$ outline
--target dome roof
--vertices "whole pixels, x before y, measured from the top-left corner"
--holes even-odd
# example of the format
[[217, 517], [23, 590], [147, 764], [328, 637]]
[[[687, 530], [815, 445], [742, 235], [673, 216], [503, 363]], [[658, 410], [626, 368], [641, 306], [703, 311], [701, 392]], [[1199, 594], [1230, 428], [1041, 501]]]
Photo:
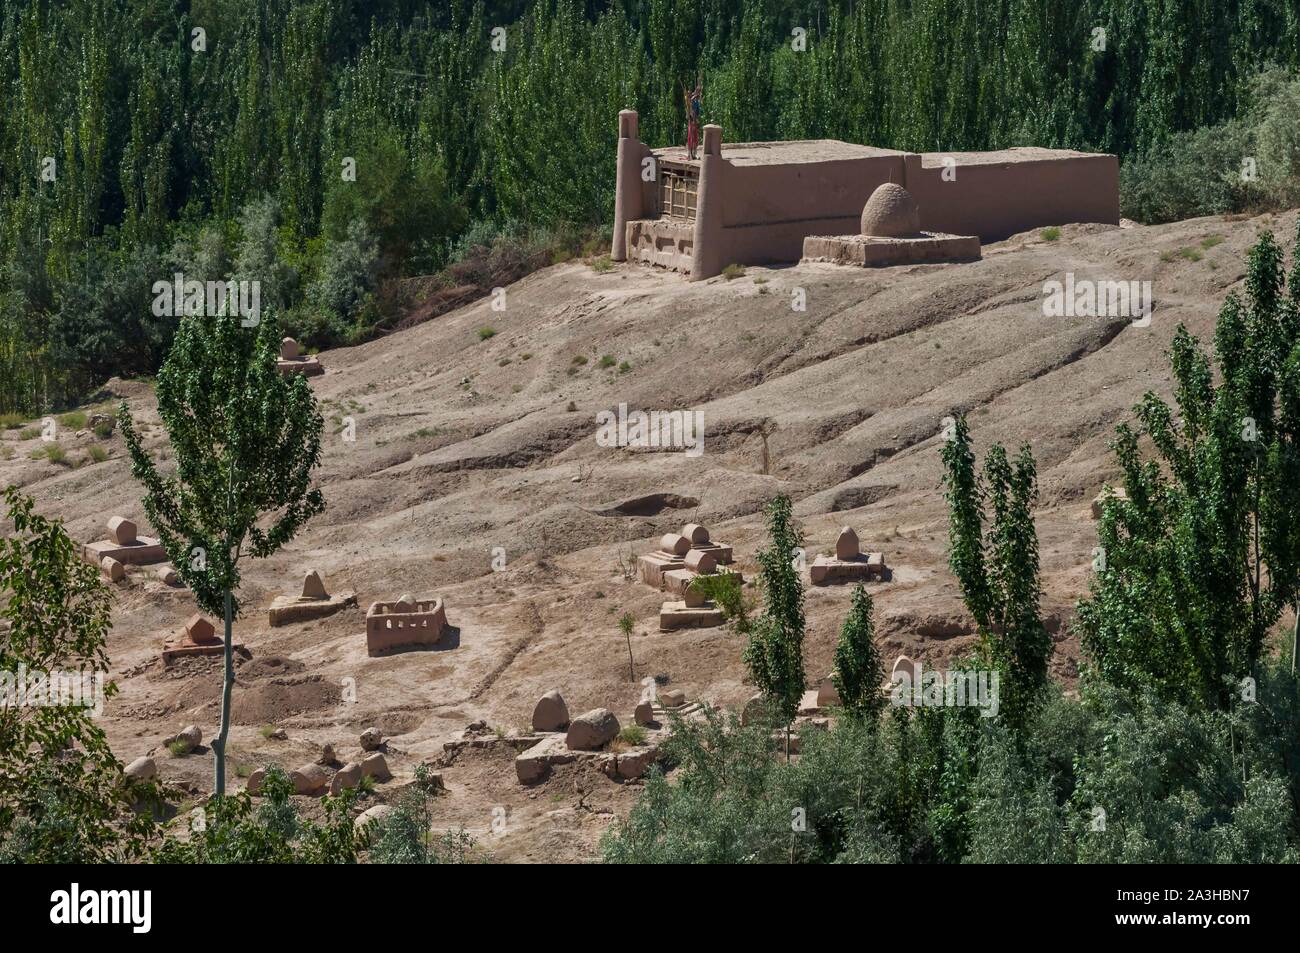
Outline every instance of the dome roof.
[[920, 233], [919, 209], [915, 200], [904, 187], [891, 183], [885, 183], [876, 188], [864, 206], [861, 218], [861, 234], [865, 236], [886, 237], [910, 237]]

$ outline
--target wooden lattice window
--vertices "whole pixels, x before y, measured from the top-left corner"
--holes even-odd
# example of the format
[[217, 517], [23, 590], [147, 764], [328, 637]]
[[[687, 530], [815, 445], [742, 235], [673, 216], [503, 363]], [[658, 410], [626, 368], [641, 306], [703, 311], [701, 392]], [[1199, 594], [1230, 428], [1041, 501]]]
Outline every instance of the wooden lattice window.
[[698, 188], [698, 171], [690, 168], [678, 168], [661, 166], [659, 182], [659, 214], [663, 216], [691, 221], [695, 220]]

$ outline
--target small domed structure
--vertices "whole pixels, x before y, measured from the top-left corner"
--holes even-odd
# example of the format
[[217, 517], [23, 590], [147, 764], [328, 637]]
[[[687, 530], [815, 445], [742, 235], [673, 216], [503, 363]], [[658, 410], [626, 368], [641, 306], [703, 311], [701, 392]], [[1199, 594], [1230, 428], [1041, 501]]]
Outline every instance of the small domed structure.
[[885, 183], [876, 188], [864, 206], [861, 218], [861, 232], [862, 236], [894, 238], [915, 237], [920, 231], [919, 209], [915, 200], [904, 187], [892, 183]]

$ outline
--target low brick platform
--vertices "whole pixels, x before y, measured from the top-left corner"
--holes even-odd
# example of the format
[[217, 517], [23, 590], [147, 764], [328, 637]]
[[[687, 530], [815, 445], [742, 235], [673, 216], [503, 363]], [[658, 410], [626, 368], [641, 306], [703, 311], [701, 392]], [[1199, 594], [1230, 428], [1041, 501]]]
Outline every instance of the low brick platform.
[[883, 579], [886, 569], [882, 553], [868, 553], [845, 559], [841, 559], [826, 555], [818, 555], [810, 568], [810, 582], [819, 586], [840, 583], [868, 581], [872, 579]]
[[703, 628], [719, 626], [725, 622], [721, 609], [709, 606], [691, 607], [684, 601], [670, 601], [662, 604], [659, 620], [659, 631], [670, 631], [688, 628]]
[[105, 540], [84, 544], [82, 548], [82, 556], [85, 561], [96, 566], [101, 566], [104, 558], [112, 558], [121, 563], [137, 565], [159, 563], [167, 560], [166, 552], [158, 540], [145, 536], [140, 536], [133, 543], [121, 544], [113, 540]]
[[873, 267], [942, 262], [959, 262], [980, 260], [980, 240], [974, 236], [964, 236], [933, 232], [921, 232], [915, 237], [881, 237], [858, 235], [826, 236], [807, 236], [803, 244], [803, 262], [817, 261], [865, 267]]
[[283, 596], [275, 598], [268, 610], [269, 624], [274, 627], [327, 617], [346, 607], [357, 605], [356, 594], [350, 590], [319, 599]]

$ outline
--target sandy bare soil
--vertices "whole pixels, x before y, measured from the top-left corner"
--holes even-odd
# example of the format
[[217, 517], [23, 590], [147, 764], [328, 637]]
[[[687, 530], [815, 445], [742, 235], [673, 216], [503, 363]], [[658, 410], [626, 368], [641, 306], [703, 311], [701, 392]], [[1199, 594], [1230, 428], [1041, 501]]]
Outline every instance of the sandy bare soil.
[[[1085, 590], [1096, 537], [1088, 503], [1116, 470], [1105, 443], [1145, 390], [1168, 391], [1167, 345], [1178, 321], [1206, 339], [1224, 294], [1244, 277], [1246, 250], [1267, 227], [1289, 246], [1296, 215], [1243, 220], [1201, 219], [1160, 227], [1068, 226], [1054, 243], [1033, 232], [987, 247], [980, 263], [859, 270], [823, 264], [767, 269], [691, 285], [677, 275], [626, 265], [601, 274], [579, 261], [549, 268], [507, 288], [503, 312], [484, 299], [405, 333], [320, 355], [328, 373], [312, 381], [328, 423], [321, 478], [328, 509], [277, 557], [246, 567], [237, 637], [253, 655], [240, 669], [232, 734], [235, 767], [308, 762], [327, 741], [348, 761], [362, 729], [375, 724], [390, 738], [388, 760], [397, 777], [374, 796], [389, 801], [415, 770], [478, 718], [507, 731], [526, 726], [537, 697], [558, 687], [573, 713], [607, 705], [627, 724], [641, 688], [628, 680], [626, 649], [615, 619], [632, 612], [637, 676], [659, 675], [692, 697], [732, 706], [748, 697], [738, 638], [722, 628], [660, 634], [656, 614], [664, 596], [626, 577], [624, 567], [686, 521], [702, 522], [735, 550], [747, 577], [762, 539], [761, 506], [778, 491], [793, 496], [811, 555], [831, 550], [838, 526], [854, 525], [866, 549], [883, 550], [894, 578], [875, 585], [879, 641], [888, 659], [903, 651], [937, 666], [970, 647], [972, 627], [946, 563], [946, 527], [938, 451], [943, 417], [966, 410], [980, 452], [992, 441], [1032, 444], [1040, 469], [1039, 533], [1057, 677], [1068, 682], [1077, 671], [1078, 642], [1068, 631], [1073, 603]], [[168, 590], [146, 569], [133, 568], [118, 593], [110, 650], [119, 692], [103, 721], [122, 760], [156, 750], [163, 777], [200, 793], [210, 789], [211, 753], [169, 758], [160, 740], [192, 721], [215, 733], [221, 680], [216, 662], [161, 668], [161, 643], [195, 608], [186, 590]], [[518, 784], [508, 747], [467, 751], [446, 766], [440, 823], [473, 829], [486, 850], [503, 860], [589, 860], [602, 831], [634, 801], [639, 787], [564, 768], [536, 789]], [[4, 433], [0, 482], [21, 484], [79, 540], [100, 539], [113, 513], [144, 521], [120, 437], [61, 436], [73, 462], [97, 442], [111, 454], [107, 462], [72, 468], [29, 458], [33, 446]], [[369, 658], [363, 633], [365, 606], [406, 593], [444, 596], [456, 635], [450, 648]], [[595, 415], [622, 402], [632, 408], [703, 411], [707, 435], [701, 456], [597, 446]], [[1079, 279], [1154, 281], [1152, 324], [1042, 316], [1042, 284], [1069, 270]], [[327, 619], [272, 630], [264, 610], [276, 594], [294, 592], [309, 569], [320, 570], [330, 590], [355, 589], [360, 605]], [[850, 591], [843, 586], [809, 589], [806, 660], [810, 678], [825, 675]], [[110, 383], [159, 442], [164, 440], [147, 385]], [[1194, 261], [1176, 254], [1210, 236], [1225, 239]], [[488, 833], [497, 807], [509, 811], [504, 835]], [[807, 311], [790, 308], [795, 288], [806, 289]], [[267, 724], [285, 728], [287, 741], [263, 738]], [[773, 427], [764, 474], [761, 430]], [[505, 570], [491, 570], [496, 548], [504, 550]], [[355, 420], [355, 442], [346, 441], [344, 417]]]

